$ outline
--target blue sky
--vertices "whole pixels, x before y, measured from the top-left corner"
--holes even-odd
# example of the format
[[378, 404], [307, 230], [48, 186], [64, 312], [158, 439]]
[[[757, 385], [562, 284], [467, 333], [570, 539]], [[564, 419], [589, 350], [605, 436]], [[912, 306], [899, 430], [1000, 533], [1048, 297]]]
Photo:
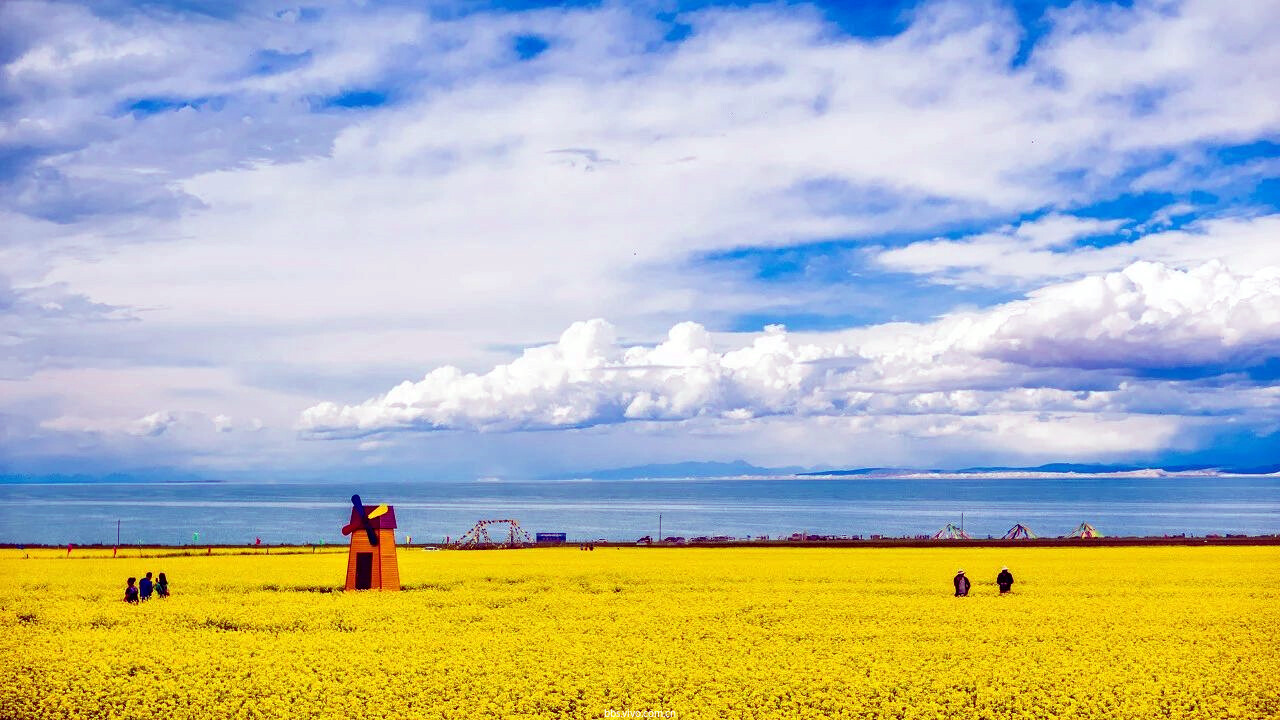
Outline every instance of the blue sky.
[[366, 473], [384, 477], [530, 476], [656, 462], [744, 459], [760, 465], [950, 467], [1059, 461], [1275, 463], [1280, 342], [1280, 52], [1272, 41], [1280, 15], [1267, 5], [1202, 2], [582, 3], [13, 3], [0, 8], [0, 472], [305, 477]]

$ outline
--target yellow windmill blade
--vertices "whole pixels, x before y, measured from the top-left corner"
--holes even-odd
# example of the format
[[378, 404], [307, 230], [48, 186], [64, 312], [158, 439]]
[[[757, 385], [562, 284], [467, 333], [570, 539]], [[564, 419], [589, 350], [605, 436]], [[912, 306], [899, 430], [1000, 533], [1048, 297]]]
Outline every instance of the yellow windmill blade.
[[388, 512], [388, 505], [383, 504], [370, 511], [366, 518], [371, 520], [384, 514]]

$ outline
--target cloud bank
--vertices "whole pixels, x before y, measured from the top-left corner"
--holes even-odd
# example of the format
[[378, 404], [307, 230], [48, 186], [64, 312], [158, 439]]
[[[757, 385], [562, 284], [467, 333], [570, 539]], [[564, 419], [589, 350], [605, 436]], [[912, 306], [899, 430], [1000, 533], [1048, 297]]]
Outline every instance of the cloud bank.
[[[1215, 376], [1262, 367], [1280, 356], [1280, 267], [1238, 275], [1214, 261], [1187, 272], [1141, 261], [1118, 272], [1043, 288], [1022, 300], [975, 312], [955, 314], [927, 324], [884, 325], [800, 342], [775, 325], [743, 347], [719, 351], [711, 333], [695, 322], [679, 323], [656, 346], [622, 346], [610, 324], [600, 319], [574, 323], [554, 344], [527, 349], [515, 360], [478, 375], [448, 365], [431, 371], [421, 381], [402, 383], [385, 394], [353, 406], [322, 402], [302, 412], [299, 428], [311, 434], [363, 434], [407, 430], [550, 430], [616, 423], [708, 417], [740, 421], [767, 416], [859, 416], [1063, 411], [1132, 412], [1140, 399], [1144, 375], [1179, 370], [1183, 376]], [[1175, 387], [1162, 408], [1171, 414], [1191, 400]]]

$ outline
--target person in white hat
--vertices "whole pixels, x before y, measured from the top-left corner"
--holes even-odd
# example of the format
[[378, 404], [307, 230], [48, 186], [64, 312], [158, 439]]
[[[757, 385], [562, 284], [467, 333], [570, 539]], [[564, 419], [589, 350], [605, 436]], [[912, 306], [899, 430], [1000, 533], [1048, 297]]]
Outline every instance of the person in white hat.
[[1010, 592], [1014, 579], [1008, 567], [1004, 566], [996, 579], [999, 589], [999, 593], [1004, 594]]
[[971, 584], [963, 569], [959, 569], [953, 580], [956, 597], [964, 597], [968, 595]]

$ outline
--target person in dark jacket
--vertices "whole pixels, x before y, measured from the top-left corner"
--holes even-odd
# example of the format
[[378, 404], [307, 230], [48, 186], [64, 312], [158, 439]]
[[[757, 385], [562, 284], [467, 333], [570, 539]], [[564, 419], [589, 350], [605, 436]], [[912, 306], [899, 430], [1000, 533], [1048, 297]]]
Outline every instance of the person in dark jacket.
[[169, 595], [169, 587], [167, 578], [165, 573], [161, 572], [158, 576], [154, 586], [155, 591], [158, 597], [163, 598], [167, 598]]
[[139, 593], [138, 588], [135, 586], [136, 580], [133, 576], [127, 579], [127, 586], [125, 592], [125, 601], [132, 604], [137, 604], [139, 601]]
[[140, 600], [144, 601], [149, 600], [153, 592], [152, 572], [147, 572], [143, 579], [139, 580], [139, 594]]
[[971, 584], [968, 578], [966, 577], [963, 569], [957, 571], [957, 575], [953, 578], [953, 582], [956, 597], [964, 597], [968, 595]]
[[1008, 567], [1003, 567], [996, 580], [1001, 594], [1010, 592], [1014, 579]]

